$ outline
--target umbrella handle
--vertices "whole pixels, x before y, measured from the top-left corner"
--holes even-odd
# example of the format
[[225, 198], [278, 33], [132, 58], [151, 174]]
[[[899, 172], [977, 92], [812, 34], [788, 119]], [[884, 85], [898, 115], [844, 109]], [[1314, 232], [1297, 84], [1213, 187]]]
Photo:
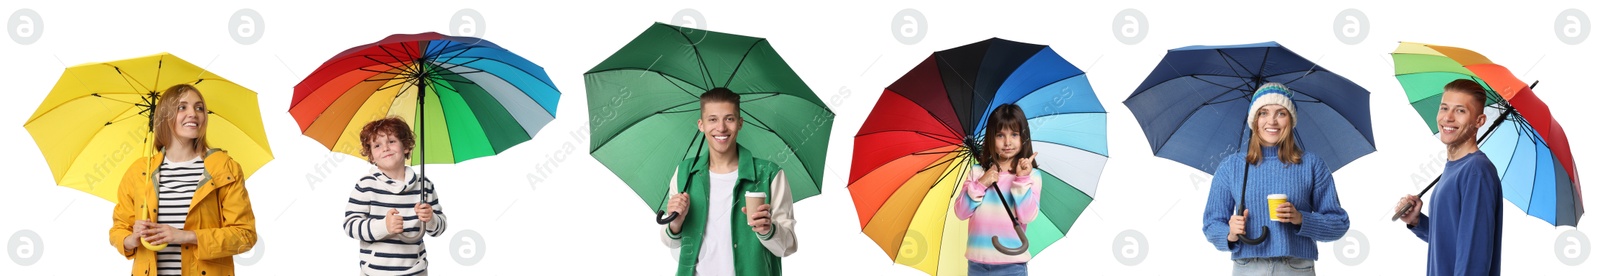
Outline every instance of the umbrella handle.
[[998, 236], [991, 236], [991, 241], [996, 250], [1004, 254], [1013, 256], [1027, 253], [1029, 249], [1030, 243], [1021, 226], [1014, 224], [1014, 229], [1020, 239], [1021, 245], [1017, 248], [1008, 248], [1001, 244]]
[[1013, 223], [1013, 227], [1021, 242], [1021, 246], [1017, 248], [1008, 248], [1001, 244], [998, 236], [991, 236], [991, 243], [998, 251], [1004, 254], [1013, 256], [1022, 254], [1027, 252], [1029, 247], [1029, 241], [1021, 223], [1017, 218], [1015, 212], [1010, 205], [1010, 199], [1006, 198], [1004, 192], [1001, 191], [997, 184], [991, 184], [985, 189], [994, 189], [1000, 198], [1002, 205], [1006, 210], [1006, 213]]
[[676, 219], [680, 214], [677, 212], [673, 212], [668, 214], [664, 211], [656, 211], [657, 216], [656, 221], [660, 225], [666, 225], [670, 223]]
[[1258, 237], [1252, 238], [1248, 237], [1244, 234], [1238, 234], [1239, 241], [1246, 244], [1255, 245], [1264, 242], [1266, 238], [1270, 235], [1270, 229], [1266, 226], [1261, 226], [1261, 233]]

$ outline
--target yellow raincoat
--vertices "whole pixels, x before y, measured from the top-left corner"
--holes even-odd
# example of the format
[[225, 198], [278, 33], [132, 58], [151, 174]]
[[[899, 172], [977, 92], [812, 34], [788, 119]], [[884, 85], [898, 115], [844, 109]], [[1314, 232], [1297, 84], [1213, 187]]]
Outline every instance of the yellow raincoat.
[[[183, 275], [220, 276], [234, 275], [233, 256], [250, 250], [256, 243], [255, 220], [240, 166], [224, 151], [212, 148], [204, 157], [205, 172], [195, 193], [185, 223], [185, 230], [195, 232], [196, 244], [184, 244], [182, 248]], [[156, 271], [156, 252], [140, 247], [130, 251], [123, 247], [124, 238], [132, 234], [132, 227], [140, 212], [140, 204], [158, 202], [154, 187], [155, 173], [164, 157], [162, 153], [157, 153], [154, 157], [137, 161], [129, 168], [120, 185], [113, 214], [113, 225], [109, 232], [110, 243], [124, 256], [133, 260], [132, 275], [154, 275]], [[148, 215], [152, 218], [156, 217], [155, 209], [151, 208]]]

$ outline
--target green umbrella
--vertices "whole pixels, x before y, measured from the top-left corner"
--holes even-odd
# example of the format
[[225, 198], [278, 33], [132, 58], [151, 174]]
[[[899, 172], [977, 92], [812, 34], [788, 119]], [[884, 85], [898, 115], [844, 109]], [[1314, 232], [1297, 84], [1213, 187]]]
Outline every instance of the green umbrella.
[[585, 74], [590, 116], [591, 143], [590, 154], [628, 184], [653, 210], [663, 210], [669, 183], [677, 165], [684, 160], [706, 154], [708, 150], [696, 125], [699, 114], [699, 94], [714, 88], [725, 88], [741, 95], [741, 115], [745, 122], [737, 142], [759, 158], [777, 163], [786, 173], [795, 201], [820, 194], [821, 178], [834, 115], [764, 39], [656, 23], [622, 48]]

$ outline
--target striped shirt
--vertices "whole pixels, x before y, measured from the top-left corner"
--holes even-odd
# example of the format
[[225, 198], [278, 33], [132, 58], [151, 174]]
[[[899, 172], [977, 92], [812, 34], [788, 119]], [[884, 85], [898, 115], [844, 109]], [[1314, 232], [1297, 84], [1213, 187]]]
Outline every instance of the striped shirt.
[[[346, 235], [359, 241], [360, 270], [363, 275], [427, 275], [427, 255], [422, 233], [437, 237], [446, 229], [446, 219], [430, 180], [420, 178], [408, 167], [405, 172], [405, 180], [391, 179], [375, 167], [358, 181], [350, 195], [345, 214], [343, 229]], [[397, 210], [403, 220], [401, 233], [389, 233], [384, 220], [390, 209]], [[429, 223], [421, 223], [413, 207], [424, 200], [433, 207], [433, 217]]]
[[[165, 158], [158, 171], [158, 203], [155, 209], [157, 212], [156, 223], [168, 225], [178, 229], [184, 229], [186, 220], [192, 199], [204, 174], [204, 164], [201, 156], [197, 156], [193, 159], [181, 162], [175, 162]], [[169, 246], [157, 253], [157, 275], [182, 275], [182, 257], [181, 246]]]

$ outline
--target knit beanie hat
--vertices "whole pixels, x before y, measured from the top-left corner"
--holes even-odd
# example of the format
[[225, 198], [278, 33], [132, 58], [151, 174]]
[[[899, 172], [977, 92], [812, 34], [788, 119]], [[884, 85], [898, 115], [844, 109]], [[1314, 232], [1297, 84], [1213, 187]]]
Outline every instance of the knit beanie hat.
[[1292, 91], [1281, 83], [1269, 82], [1257, 89], [1252, 98], [1252, 102], [1247, 114], [1247, 129], [1254, 130], [1256, 113], [1259, 109], [1266, 105], [1275, 104], [1282, 106], [1288, 111], [1291, 116], [1291, 124], [1294, 126], [1298, 118], [1294, 104], [1291, 99]]

